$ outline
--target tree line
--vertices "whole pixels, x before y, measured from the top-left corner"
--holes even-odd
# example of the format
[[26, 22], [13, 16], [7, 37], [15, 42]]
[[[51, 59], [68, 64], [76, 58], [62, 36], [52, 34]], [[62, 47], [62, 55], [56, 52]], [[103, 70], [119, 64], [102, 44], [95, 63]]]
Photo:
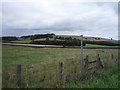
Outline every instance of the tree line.
[[[61, 45], [76, 46], [80, 46], [80, 40], [75, 38], [70, 37], [58, 36], [57, 36], [53, 33], [49, 33], [51, 34], [40, 34], [30, 35], [18, 37], [14, 36], [5, 36], [0, 38], [2, 41], [3, 42], [7, 42], [11, 41], [20, 40], [17, 38], [24, 38], [22, 39], [26, 38], [30, 38], [30, 40], [33, 40], [29, 43], [32, 44], [40, 44], [55, 45]], [[85, 41], [87, 40], [83, 41], [83, 45], [85, 46], [87, 44], [94, 44], [99, 45], [114, 46], [120, 46], [120, 43], [119, 42], [107, 41]], [[33, 41], [36, 39], [43, 39], [41, 38], [46, 38], [46, 40], [40, 41], [42, 40], [38, 41]], [[49, 40], [49, 38], [54, 38], [54, 40]]]
[[25, 36], [21, 36], [20, 38], [30, 38], [32, 40], [36, 39], [49, 38], [54, 38], [52, 37], [56, 35], [53, 33], [49, 34], [38, 34]]

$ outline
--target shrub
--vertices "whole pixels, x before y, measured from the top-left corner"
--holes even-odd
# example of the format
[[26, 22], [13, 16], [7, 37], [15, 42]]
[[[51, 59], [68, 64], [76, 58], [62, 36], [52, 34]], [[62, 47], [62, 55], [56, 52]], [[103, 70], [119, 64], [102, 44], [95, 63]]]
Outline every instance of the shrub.
[[120, 44], [119, 42], [106, 41], [84, 41], [84, 43], [89, 44], [95, 44], [100, 45], [113, 46], [119, 46]]
[[[48, 40], [44, 41], [33, 41], [29, 43], [32, 44], [36, 44], [49, 45], [57, 45], [70, 46], [80, 46], [81, 45], [80, 40], [69, 40], [61, 41], [53, 40], [49, 41], [51, 40]], [[83, 41], [83, 46], [85, 46], [85, 43]]]
[[5, 36], [7, 37], [2, 37], [2, 40], [5, 41], [13, 41], [18, 40], [18, 38], [13, 36]]

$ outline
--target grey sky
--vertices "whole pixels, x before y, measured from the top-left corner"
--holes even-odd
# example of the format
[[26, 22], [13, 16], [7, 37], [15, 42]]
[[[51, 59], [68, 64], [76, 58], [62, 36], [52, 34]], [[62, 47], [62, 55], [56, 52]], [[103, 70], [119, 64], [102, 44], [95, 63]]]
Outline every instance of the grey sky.
[[46, 0], [42, 0], [42, 1], [38, 3], [34, 2], [17, 2], [2, 3], [2, 35], [5, 36], [11, 36], [9, 35], [15, 36], [28, 35], [32, 34], [47, 33], [51, 33], [67, 35], [80, 35], [82, 34], [86, 36], [95, 36], [108, 38], [112, 38], [117, 39], [118, 37], [118, 4], [116, 1], [115, 3], [111, 2], [112, 3], [106, 2], [98, 3], [92, 2], [86, 3], [88, 2], [71, 2], [67, 1], [67, 2], [59, 0], [53, 1]]

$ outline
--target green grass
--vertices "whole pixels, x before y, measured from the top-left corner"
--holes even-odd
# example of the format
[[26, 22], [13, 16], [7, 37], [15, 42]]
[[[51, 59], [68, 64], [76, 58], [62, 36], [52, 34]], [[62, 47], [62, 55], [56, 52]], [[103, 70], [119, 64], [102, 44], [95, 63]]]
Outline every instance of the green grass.
[[11, 41], [9, 42], [16, 43], [26, 43], [26, 44], [31, 42], [31, 40], [19, 40], [15, 41]]
[[67, 37], [78, 38], [79, 38], [79, 36], [73, 35], [57, 35], [55, 36]]
[[[28, 63], [31, 64], [34, 62], [34, 63], [39, 62], [39, 63], [44, 62], [62, 61], [66, 61], [68, 59], [72, 59], [77, 58], [79, 60], [80, 57], [79, 56], [80, 50], [78, 49], [72, 49], [62, 48], [64, 49], [58, 48], [37, 48], [39, 49], [33, 48], [20, 47], [16, 46], [4, 46], [3, 44], [3, 61], [4, 59], [6, 60], [2, 62], [6, 62], [4, 63], [8, 65], [12, 64], [16, 64], [17, 63], [13, 61], [17, 61], [19, 63], [26, 64]], [[93, 58], [91, 59], [95, 58], [97, 53], [101, 54], [102, 57], [106, 59], [108, 55], [110, 55], [112, 53], [116, 55], [117, 55], [118, 51], [119, 50], [115, 50], [109, 49], [110, 50], [102, 49], [104, 50], [100, 49], [95, 50], [93, 49], [89, 50], [85, 49], [84, 52], [84, 58], [86, 54], [87, 55], [91, 55], [89, 56]], [[23, 62], [20, 60], [24, 59]], [[34, 56], [34, 60], [33, 58]]]
[[38, 41], [42, 40], [42, 41], [47, 39], [45, 38], [41, 38], [43, 39], [36, 39], [33, 41]]
[[120, 47], [120, 46], [112, 46], [100, 45], [90, 44], [86, 44], [85, 48], [86, 47]]
[[[36, 39], [33, 41], [41, 41], [45, 40], [46, 42], [46, 38], [42, 39]], [[55, 40], [59, 41], [63, 41], [65, 40], [57, 39]], [[50, 41], [54, 40], [54, 38], [49, 38]]]
[[108, 47], [110, 46], [100, 45], [90, 44], [86, 44], [85, 48], [86, 47]]
[[[19, 43], [23, 44], [23, 43], [27, 44], [31, 42], [31, 40], [23, 40], [19, 41], [11, 41], [9, 42], [15, 43]], [[86, 47], [110, 47], [108, 46], [102, 45], [90, 44], [86, 44], [85, 48]], [[35, 39], [34, 41], [47, 40], [45, 39]], [[53, 38], [49, 38], [49, 40], [55, 40]], [[65, 41], [63, 40], [57, 39], [57, 41]], [[112, 46], [115, 47], [120, 47], [118, 46]]]
[[82, 81], [78, 81], [75, 83], [71, 83], [66, 85], [66, 88], [118, 88], [119, 84], [118, 86], [118, 74], [119, 70], [118, 72], [118, 67], [113, 67], [110, 69], [105, 69], [101, 70], [94, 75], [90, 78], [88, 80]]
[[[78, 49], [57, 48], [32, 48], [28, 47], [12, 46], [4, 46], [3, 44], [2, 53], [3, 71], [3, 87], [18, 87], [15, 83], [15, 74], [16, 70], [15, 69], [17, 64], [21, 64], [22, 66], [22, 73], [23, 77], [24, 87], [34, 88], [45, 87], [51, 87], [56, 88], [54, 87], [59, 87], [59, 72], [60, 72], [59, 68], [59, 64], [62, 60], [64, 63], [64, 74], [66, 78], [66, 85], [68, 85], [68, 83], [74, 82], [77, 78], [80, 71], [79, 60], [80, 62], [80, 50]], [[95, 60], [96, 58], [96, 54], [99, 53], [101, 57], [102, 62], [106, 69], [107, 68], [108, 68], [116, 64], [117, 63], [110, 59], [111, 54], [113, 53], [115, 57], [114, 58], [115, 60], [118, 56], [118, 50], [106, 49], [89, 49], [85, 49], [84, 52], [84, 59], [86, 55], [89, 55], [89, 59], [91, 60]], [[44, 77], [45, 75], [45, 79], [43, 82]], [[31, 64], [33, 68], [29, 68], [31, 67]], [[88, 82], [87, 80], [86, 84]], [[105, 84], [107, 84], [106, 82]]]

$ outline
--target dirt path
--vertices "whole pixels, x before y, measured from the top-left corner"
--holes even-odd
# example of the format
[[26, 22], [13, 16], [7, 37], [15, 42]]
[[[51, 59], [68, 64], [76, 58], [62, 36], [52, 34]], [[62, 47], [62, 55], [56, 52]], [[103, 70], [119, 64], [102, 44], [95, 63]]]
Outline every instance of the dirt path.
[[[20, 46], [27, 47], [40, 48], [80, 48], [80, 46], [68, 46], [64, 47], [61, 45], [62, 46], [58, 45], [43, 45], [29, 44], [22, 44], [8, 43], [0, 43], [0, 45], [4, 45], [15, 46]], [[120, 49], [120, 47], [115, 47], [112, 46], [108, 47], [83, 47], [83, 49]]]

